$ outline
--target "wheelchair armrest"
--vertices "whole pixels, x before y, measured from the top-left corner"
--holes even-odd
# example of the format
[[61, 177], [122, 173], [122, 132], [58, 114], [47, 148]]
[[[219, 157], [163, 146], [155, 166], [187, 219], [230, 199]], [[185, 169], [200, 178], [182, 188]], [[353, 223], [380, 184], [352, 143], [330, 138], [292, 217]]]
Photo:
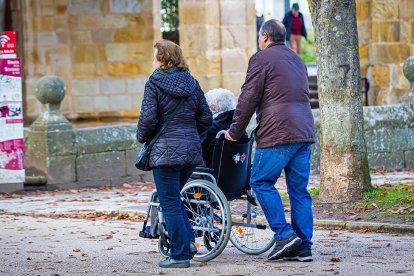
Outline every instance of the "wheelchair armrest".
[[214, 173], [214, 169], [206, 167], [196, 167], [194, 171], [196, 172], [207, 173], [213, 174]]

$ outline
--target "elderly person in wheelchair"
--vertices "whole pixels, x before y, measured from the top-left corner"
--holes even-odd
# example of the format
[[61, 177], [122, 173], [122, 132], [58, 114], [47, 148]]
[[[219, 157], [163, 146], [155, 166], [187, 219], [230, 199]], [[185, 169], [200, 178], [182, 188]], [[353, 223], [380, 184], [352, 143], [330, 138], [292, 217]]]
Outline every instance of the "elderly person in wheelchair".
[[[221, 88], [217, 88], [209, 91], [205, 95], [206, 99], [210, 109], [213, 115], [213, 123], [211, 127], [200, 136], [201, 141], [202, 145], [202, 151], [204, 160], [207, 167], [212, 167], [212, 161], [214, 145], [214, 141], [217, 135], [220, 131], [227, 130], [230, 126], [233, 120], [234, 113], [236, 106], [236, 99], [234, 93], [226, 89]], [[244, 140], [248, 138], [246, 132], [240, 140]]]

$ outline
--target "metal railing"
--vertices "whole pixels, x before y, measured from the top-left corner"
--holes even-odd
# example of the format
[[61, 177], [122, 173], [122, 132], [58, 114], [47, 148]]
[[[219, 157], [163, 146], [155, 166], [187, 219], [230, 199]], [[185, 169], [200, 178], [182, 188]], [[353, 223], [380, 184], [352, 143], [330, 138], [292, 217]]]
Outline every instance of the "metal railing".
[[[309, 78], [309, 83], [310, 97], [311, 107], [314, 109], [319, 108], [318, 92], [317, 91], [318, 86], [316, 80], [316, 78], [312, 77], [314, 78]], [[364, 94], [364, 105], [367, 106], [369, 105], [369, 101], [368, 94], [370, 88], [370, 84], [368, 79], [365, 77], [360, 76], [360, 92]]]

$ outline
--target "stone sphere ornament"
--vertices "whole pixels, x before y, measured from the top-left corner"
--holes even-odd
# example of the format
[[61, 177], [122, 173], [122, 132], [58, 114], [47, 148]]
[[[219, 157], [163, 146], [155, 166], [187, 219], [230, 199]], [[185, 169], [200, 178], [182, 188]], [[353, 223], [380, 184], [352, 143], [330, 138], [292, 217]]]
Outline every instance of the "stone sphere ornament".
[[414, 56], [409, 56], [404, 63], [403, 67], [403, 71], [406, 78], [411, 82], [413, 82], [414, 80]]
[[48, 75], [39, 79], [36, 84], [35, 93], [37, 99], [43, 104], [48, 104], [59, 105], [64, 98], [66, 90], [65, 84], [63, 80], [57, 76], [52, 75]]
[[409, 56], [405, 61], [403, 67], [403, 73], [410, 83], [410, 88], [406, 95], [401, 98], [401, 102], [403, 103], [407, 103], [413, 105], [414, 105], [414, 56]]

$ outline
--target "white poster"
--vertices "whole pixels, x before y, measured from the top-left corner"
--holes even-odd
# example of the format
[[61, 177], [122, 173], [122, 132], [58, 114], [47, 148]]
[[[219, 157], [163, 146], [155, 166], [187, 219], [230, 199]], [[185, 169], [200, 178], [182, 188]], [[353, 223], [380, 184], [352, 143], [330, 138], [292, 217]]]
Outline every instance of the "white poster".
[[24, 183], [25, 179], [24, 160], [24, 145], [22, 95], [22, 91], [21, 68], [20, 59], [16, 58], [10, 58], [8, 59], [0, 59], [0, 184], [5, 183]]

